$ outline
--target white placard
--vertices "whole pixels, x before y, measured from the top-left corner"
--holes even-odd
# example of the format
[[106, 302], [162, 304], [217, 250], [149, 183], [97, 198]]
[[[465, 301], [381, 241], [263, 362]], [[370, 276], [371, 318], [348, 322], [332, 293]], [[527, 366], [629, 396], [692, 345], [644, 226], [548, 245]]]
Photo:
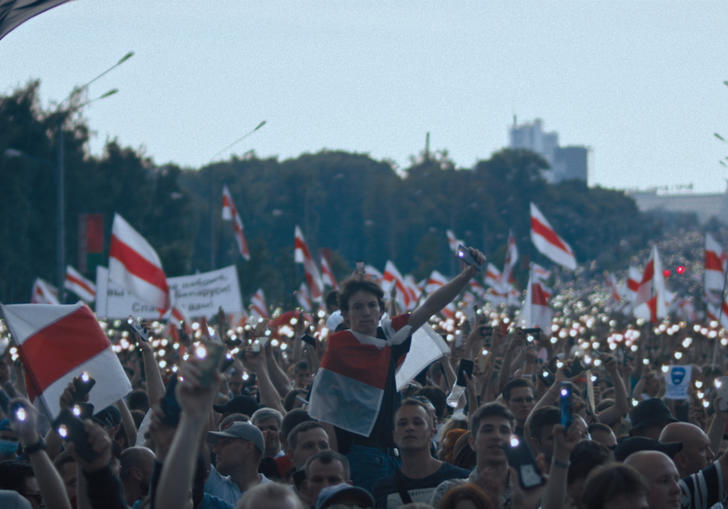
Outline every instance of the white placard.
[[666, 388], [665, 399], [684, 400], [688, 400], [689, 398], [688, 392], [691, 376], [692, 366], [690, 365], [685, 366], [681, 365], [671, 365], [665, 375], [666, 383]]
[[445, 341], [428, 324], [424, 324], [413, 333], [410, 349], [395, 376], [397, 391], [402, 390], [413, 378], [430, 364], [450, 351]]

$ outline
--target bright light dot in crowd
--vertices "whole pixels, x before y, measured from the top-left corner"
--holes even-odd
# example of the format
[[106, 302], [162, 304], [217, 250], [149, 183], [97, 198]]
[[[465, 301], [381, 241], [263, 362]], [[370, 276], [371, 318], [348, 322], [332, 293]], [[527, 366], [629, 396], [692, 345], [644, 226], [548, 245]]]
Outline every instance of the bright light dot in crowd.
[[669, 370], [669, 366], [665, 365], [662, 365], [661, 368], [662, 373], [667, 373]]
[[685, 271], [685, 266], [681, 265], [678, 265], [676, 268], [677, 275], [678, 274], [683, 274]]
[[633, 353], [634, 352], [638, 351], [638, 345], [634, 344], [630, 347], [630, 349]]
[[702, 403], [704, 408], [708, 408], [710, 405], [711, 404], [707, 401], [705, 399]]
[[74, 405], [72, 408], [72, 412], [76, 417], [80, 417], [81, 413], [81, 407], [78, 405]]
[[16, 409], [15, 415], [17, 420], [21, 421], [21, 422], [26, 420], [27, 416], [26, 411], [24, 408], [20, 407]]
[[171, 369], [172, 371], [172, 372], [176, 373], [178, 372], [178, 368], [175, 364], [174, 367], [173, 365]]
[[167, 366], [167, 362], [166, 360], [162, 360], [158, 363], [159, 367], [159, 368], [163, 369]]
[[126, 339], [122, 338], [119, 343], [122, 349], [127, 349], [129, 345], [129, 343]]
[[184, 353], [182, 357], [185, 361], [189, 359], [189, 353]]
[[674, 358], [678, 360], [680, 360], [681, 359], [683, 355], [682, 352], [678, 351], [677, 350], [674, 354]]
[[113, 323], [114, 328], [119, 328], [121, 325], [121, 320], [115, 320]]
[[708, 337], [712, 339], [713, 338], [717, 337], [717, 331], [713, 330], [712, 330], [708, 332]]
[[696, 393], [698, 398], [701, 399], [704, 397], [704, 393], [701, 391], [697, 391], [697, 393]]
[[542, 373], [542, 375], [544, 378], [549, 376], [550, 375], [549, 371], [545, 370]]
[[649, 359], [647, 358], [643, 358], [642, 362], [644, 366], [645, 365], [649, 365]]
[[560, 395], [563, 397], [567, 397], [569, 394], [569, 390], [566, 388], [562, 388], [560, 391]]
[[584, 363], [587, 365], [591, 365], [592, 361], [592, 360], [591, 356], [587, 355], [584, 358]]
[[272, 341], [271, 339], [271, 346], [274, 347], [278, 347], [280, 343], [279, 342], [277, 339], [273, 339]]
[[320, 318], [324, 318], [326, 314], [325, 311], [321, 310], [320, 309], [317, 313], [317, 317]]
[[487, 349], [483, 348], [481, 351], [481, 356], [487, 356], [489, 352], [488, 351]]
[[64, 425], [60, 425], [57, 431], [61, 438], [66, 439], [68, 436], [68, 430], [66, 426]]
[[199, 359], [204, 359], [207, 355], [207, 349], [203, 346], [205, 345], [197, 345], [195, 348], [194, 353], [195, 351], [195, 356]]
[[202, 333], [201, 330], [196, 330], [193, 335], [195, 339], [200, 339], [202, 337]]
[[699, 332], [701, 327], [700, 326], [700, 325], [695, 324], [693, 327], [693, 331], [695, 332]]
[[558, 336], [563, 339], [567, 337], [568, 336], [568, 332], [564, 329], [561, 329]]
[[555, 336], [552, 336], [550, 339], [550, 343], [552, 344], [556, 344], [558, 340], [559, 339]]
[[552, 332], [555, 332], [559, 330], [559, 328], [558, 324], [555, 324], [555, 323], [551, 325], [551, 328]]
[[193, 331], [197, 331], [200, 327], [200, 323], [198, 322], [194, 322], [191, 324], [191, 328]]
[[529, 333], [526, 338], [528, 342], [533, 342], [535, 338], [531, 335]]
[[288, 346], [288, 344], [286, 343], [281, 343], [280, 348], [283, 351], [287, 350]]
[[692, 338], [690, 337], [686, 337], [681, 343], [684, 348], [688, 348], [691, 344], [692, 342]]
[[174, 343], [173, 345], [173, 349], [176, 350], [178, 350], [180, 346], [179, 343]]
[[724, 346], [728, 345], [728, 338], [722, 338], [720, 342], [722, 346]]
[[452, 334], [447, 334], [446, 337], [446, 341], [451, 342], [454, 340], [454, 335]]
[[636, 407], [639, 403], [636, 399], [632, 399], [632, 406]]
[[166, 354], [166, 350], [164, 349], [159, 349], [157, 353], [159, 357], [164, 357]]
[[609, 326], [612, 327], [616, 326], [616, 321], [614, 320], [610, 320], [609, 322]]
[[165, 339], [162, 339], [160, 343], [163, 347], [166, 347], [168, 345], [168, 341], [165, 337]]
[[296, 325], [298, 322], [297, 318], [293, 317], [290, 320], [290, 324], [292, 325]]
[[669, 278], [671, 275], [672, 271], [670, 269], [667, 269], [663, 270], [663, 275], [665, 278]]
[[119, 345], [112, 345], [112, 351], [114, 351], [116, 353], [120, 353], [122, 349]]
[[155, 339], [151, 342], [153, 347], [156, 348], [159, 346], [160, 342], [160, 341]]
[[609, 343], [609, 349], [612, 350], [616, 350], [617, 346], [617, 344], [615, 343]]
[[569, 335], [573, 338], [577, 336], [578, 335], [578, 331], [575, 329], [571, 329], [569, 333]]
[[[506, 316], [502, 320], [504, 324], [509, 324], [511, 320], [510, 319], [510, 318]], [[494, 324], [494, 325], [498, 325], [496, 324], [498, 323]]]
[[602, 361], [601, 360], [597, 358], [598, 359], [594, 359], [593, 363], [595, 367], [598, 367], [602, 365]]
[[556, 365], [557, 368], [562, 368], [564, 364], [561, 360], [557, 360]]
[[597, 381], [598, 377], [596, 375], [592, 375], [591, 378], [591, 380], [593, 383]]
[[272, 331], [270, 329], [266, 329], [264, 333], [264, 335], [268, 337], [272, 335]]
[[247, 372], [243, 372], [242, 376], [242, 380], [247, 381], [250, 377], [250, 376]]
[[708, 330], [707, 328], [701, 328], [700, 332], [701, 332], [702, 335], [707, 335], [709, 331]]
[[519, 438], [515, 435], [512, 435], [511, 439], [510, 440], [510, 446], [514, 448], [519, 446], [520, 442]]
[[600, 343], [595, 341], [591, 345], [594, 350], [598, 350], [600, 346]]
[[714, 380], [714, 385], [716, 389], [719, 389], [721, 387], [722, 383], [721, 379], [717, 378], [715, 379]]
[[694, 384], [696, 388], [701, 389], [703, 385], [703, 382], [700, 380], [695, 380]]
[[[711, 328], [715, 328], [718, 326], [718, 322], [714, 320], [710, 321], [709, 325]], [[700, 327], [696, 325], [697, 326], [694, 326], [694, 330], [698, 330], [695, 327], [699, 327], [698, 328]]]

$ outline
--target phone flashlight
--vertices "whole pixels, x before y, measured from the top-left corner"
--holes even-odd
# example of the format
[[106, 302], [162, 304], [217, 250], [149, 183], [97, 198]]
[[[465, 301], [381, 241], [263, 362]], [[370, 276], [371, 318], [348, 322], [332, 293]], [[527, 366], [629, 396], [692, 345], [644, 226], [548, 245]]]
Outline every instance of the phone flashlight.
[[15, 411], [15, 416], [16, 420], [20, 422], [24, 422], [27, 418], [27, 414], [25, 408], [21, 407], [18, 407]]
[[199, 359], [205, 359], [207, 356], [207, 348], [203, 345], [197, 345], [195, 349], [195, 356]]

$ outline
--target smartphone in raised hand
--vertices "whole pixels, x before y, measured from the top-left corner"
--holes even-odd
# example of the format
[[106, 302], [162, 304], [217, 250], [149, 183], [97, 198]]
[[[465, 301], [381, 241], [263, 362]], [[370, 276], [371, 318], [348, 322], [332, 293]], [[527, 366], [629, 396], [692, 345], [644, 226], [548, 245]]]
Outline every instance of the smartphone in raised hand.
[[525, 490], [531, 489], [540, 486], [545, 483], [545, 479], [542, 475], [531, 451], [526, 442], [522, 440], [516, 435], [512, 435], [511, 439], [507, 442], [502, 444], [503, 449], [510, 465], [515, 469], [518, 475], [520, 485]]

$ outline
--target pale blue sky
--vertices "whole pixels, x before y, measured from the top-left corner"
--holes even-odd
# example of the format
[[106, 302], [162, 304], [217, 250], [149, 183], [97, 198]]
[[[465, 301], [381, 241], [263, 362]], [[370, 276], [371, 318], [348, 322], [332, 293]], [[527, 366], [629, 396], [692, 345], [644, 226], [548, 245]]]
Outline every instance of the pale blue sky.
[[97, 154], [109, 136], [143, 151], [157, 163], [170, 162], [196, 167], [265, 119], [268, 125], [217, 159], [254, 149], [260, 156], [292, 157], [324, 148], [361, 152], [407, 165], [408, 157], [423, 149], [426, 131], [431, 131], [431, 149], [447, 149], [458, 165], [469, 167], [507, 144], [507, 130], [515, 113], [520, 122], [543, 118], [546, 129], [558, 131], [562, 145], [583, 144], [593, 148], [590, 182], [617, 188], [693, 183], [700, 191], [723, 191], [728, 171], [717, 162], [728, 154], [728, 146], [712, 137], [716, 130], [728, 138], [728, 28], [728, 3], [721, 1], [636, 0], [624, 1], [409, 1], [75, 0], [33, 18], [0, 41], [0, 93], [8, 93], [33, 78], [41, 78], [41, 98], [45, 105], [63, 99], [74, 85], [85, 83], [132, 49], [136, 56], [91, 86], [91, 97], [117, 87], [119, 94], [88, 106], [85, 113], [94, 132], [90, 150]]

